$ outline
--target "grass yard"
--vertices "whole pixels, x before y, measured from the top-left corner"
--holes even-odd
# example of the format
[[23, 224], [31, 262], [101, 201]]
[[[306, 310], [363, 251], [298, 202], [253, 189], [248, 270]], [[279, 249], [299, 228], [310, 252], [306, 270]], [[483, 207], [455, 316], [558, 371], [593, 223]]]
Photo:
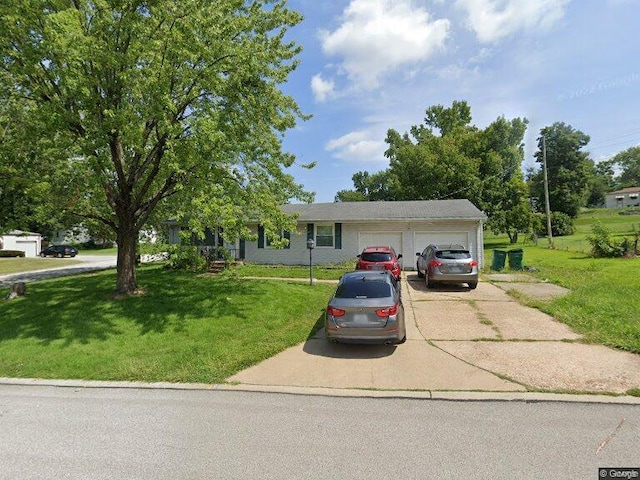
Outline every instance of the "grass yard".
[[[487, 234], [485, 245], [485, 271], [489, 272], [494, 249], [522, 248], [524, 252], [524, 264], [537, 270], [531, 274], [572, 290], [567, 296], [550, 301], [532, 301], [528, 303], [542, 310], [584, 335], [587, 340], [630, 351], [640, 354], [640, 258], [596, 259], [576, 250], [558, 248], [559, 243], [556, 238], [556, 248], [550, 251], [545, 239], [540, 239], [537, 246], [529, 243], [509, 244], [507, 237], [498, 237]], [[586, 238], [584, 231], [590, 233], [590, 225], [583, 218], [582, 231], [573, 236], [561, 238], [565, 245], [577, 245], [581, 238]], [[629, 237], [633, 231], [630, 222], [610, 222], [621, 226], [618, 232], [626, 232]], [[610, 212], [598, 212], [605, 218], [617, 220]], [[631, 216], [636, 222], [640, 219]]]
[[65, 259], [49, 258], [41, 258], [0, 258], [0, 275], [4, 275], [29, 271], [46, 269], [73, 265], [81, 263], [79, 260], [64, 258]]
[[167, 271], [156, 265], [139, 268], [139, 283], [146, 291], [145, 295], [117, 300], [109, 299], [115, 282], [113, 270], [35, 283], [28, 286], [27, 297], [0, 303], [0, 377], [77, 378], [95, 380], [125, 380], [216, 383], [245, 368], [303, 341], [320, 326], [324, 307], [334, 288], [331, 284], [308, 285], [295, 282], [241, 279], [234, 275], [200, 276], [192, 273]]
[[[243, 277], [272, 277], [295, 278], [309, 278], [310, 274], [309, 266], [259, 265], [248, 263], [233, 266], [231, 271], [236, 275]], [[356, 261], [352, 262], [333, 266], [313, 266], [313, 278], [323, 280], [337, 280], [345, 273], [354, 269]]]

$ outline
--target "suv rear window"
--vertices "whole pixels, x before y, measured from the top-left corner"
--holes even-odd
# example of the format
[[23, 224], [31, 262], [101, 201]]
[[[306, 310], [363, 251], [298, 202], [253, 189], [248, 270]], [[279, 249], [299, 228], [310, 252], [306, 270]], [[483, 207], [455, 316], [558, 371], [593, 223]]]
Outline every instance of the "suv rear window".
[[453, 260], [458, 259], [467, 259], [471, 258], [469, 251], [451, 250], [442, 250], [436, 252], [436, 257], [443, 259], [449, 259]]
[[369, 281], [357, 280], [341, 284], [336, 291], [335, 298], [383, 298], [391, 296], [390, 284], [382, 281]]
[[367, 262], [386, 262], [392, 260], [392, 256], [390, 253], [378, 252], [366, 252], [361, 254], [360, 259]]

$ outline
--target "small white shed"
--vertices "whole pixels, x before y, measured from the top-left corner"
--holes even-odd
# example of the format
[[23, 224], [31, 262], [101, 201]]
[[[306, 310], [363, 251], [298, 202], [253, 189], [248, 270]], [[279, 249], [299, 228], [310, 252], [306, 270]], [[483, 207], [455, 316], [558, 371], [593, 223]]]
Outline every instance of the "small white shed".
[[42, 237], [40, 234], [31, 232], [26, 232], [19, 230], [14, 230], [0, 236], [0, 249], [5, 250], [16, 250], [25, 252], [25, 257], [37, 257], [41, 249], [41, 243]]

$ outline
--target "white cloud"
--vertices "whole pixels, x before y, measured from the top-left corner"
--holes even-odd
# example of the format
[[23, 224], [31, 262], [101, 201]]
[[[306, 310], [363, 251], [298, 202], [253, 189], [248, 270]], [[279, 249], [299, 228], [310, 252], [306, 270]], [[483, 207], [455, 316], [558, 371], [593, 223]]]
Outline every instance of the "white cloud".
[[388, 161], [383, 155], [386, 148], [386, 142], [372, 139], [373, 133], [366, 131], [354, 131], [335, 139], [330, 140], [325, 146], [325, 150], [332, 152], [334, 157], [347, 161], [363, 163], [383, 163]]
[[467, 26], [474, 31], [479, 41], [483, 43], [492, 43], [521, 31], [532, 31], [547, 30], [564, 16], [566, 6], [571, 0], [457, 0], [457, 6], [463, 9], [467, 16]]
[[320, 32], [324, 53], [342, 58], [342, 67], [352, 82], [363, 88], [370, 89], [377, 87], [381, 76], [389, 73], [403, 66], [422, 62], [431, 57], [437, 50], [442, 49], [449, 34], [450, 24], [446, 19], [432, 20], [430, 14], [423, 8], [414, 6], [412, 0], [351, 0], [349, 6], [344, 10], [341, 25], [335, 30], [331, 32], [324, 30]]
[[314, 97], [317, 102], [323, 102], [334, 95], [335, 84], [333, 80], [325, 80], [320, 74], [316, 74], [311, 80], [311, 87]]

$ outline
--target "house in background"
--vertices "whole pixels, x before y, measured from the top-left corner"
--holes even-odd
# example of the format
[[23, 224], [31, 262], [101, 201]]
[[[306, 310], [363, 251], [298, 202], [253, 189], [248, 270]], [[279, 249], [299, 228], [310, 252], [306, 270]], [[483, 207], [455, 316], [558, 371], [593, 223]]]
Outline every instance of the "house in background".
[[[487, 216], [467, 200], [434, 200], [430, 201], [348, 202], [309, 204], [288, 204], [281, 207], [284, 212], [298, 215], [296, 232], [283, 232], [283, 237], [290, 240], [287, 248], [273, 248], [258, 222], [249, 224], [250, 229], [258, 237], [256, 241], [239, 241], [230, 244], [225, 241], [220, 230], [210, 231], [202, 246], [209, 242], [213, 246], [223, 246], [232, 251], [234, 258], [260, 264], [306, 265], [309, 261], [308, 238], [315, 241], [313, 264], [336, 264], [349, 261], [354, 261], [365, 246], [392, 246], [402, 257], [403, 269], [415, 269], [415, 252], [421, 252], [428, 244], [459, 243], [469, 249], [481, 268], [484, 264], [483, 245], [483, 223]], [[179, 226], [169, 224], [169, 236], [171, 243], [179, 243]]]
[[38, 233], [26, 232], [18, 230], [14, 230], [0, 236], [0, 249], [5, 250], [10, 250], [25, 251], [25, 257], [37, 257], [41, 249], [42, 236]]
[[634, 206], [640, 206], [640, 187], [629, 187], [606, 194], [605, 203], [605, 208], [618, 208]]

